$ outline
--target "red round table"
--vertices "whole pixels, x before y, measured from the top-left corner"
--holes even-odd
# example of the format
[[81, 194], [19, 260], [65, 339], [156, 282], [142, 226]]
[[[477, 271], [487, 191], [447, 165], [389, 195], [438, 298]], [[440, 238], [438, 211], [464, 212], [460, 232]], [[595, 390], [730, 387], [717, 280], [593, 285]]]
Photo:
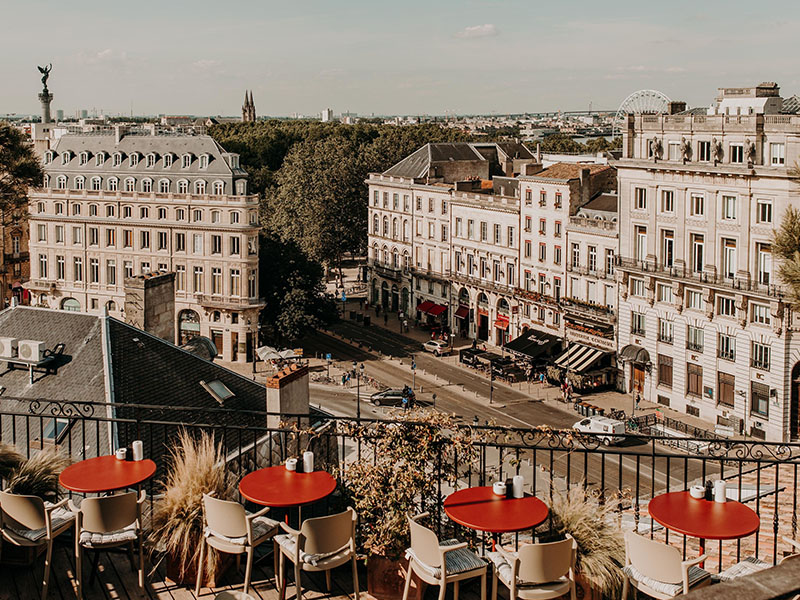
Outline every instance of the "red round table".
[[336, 479], [328, 473], [321, 470], [308, 473], [299, 473], [287, 470], [283, 464], [259, 470], [248, 474], [240, 481], [239, 490], [243, 497], [257, 504], [272, 507], [286, 507], [299, 506], [317, 501], [327, 496], [333, 492], [337, 484]]
[[522, 498], [509, 499], [494, 494], [492, 487], [473, 487], [463, 489], [450, 494], [444, 501], [444, 510], [450, 519], [470, 529], [493, 533], [509, 533], [534, 528], [546, 520], [549, 513], [547, 505], [535, 496], [526, 496]]
[[649, 502], [648, 512], [654, 520], [668, 529], [688, 536], [700, 538], [700, 553], [705, 552], [705, 539], [723, 540], [736, 539], [749, 536], [758, 531], [760, 524], [759, 516], [749, 507], [737, 501], [728, 500], [724, 503], [692, 498], [688, 491], [666, 493], [655, 497]]
[[96, 493], [107, 492], [134, 487], [153, 476], [156, 469], [156, 463], [149, 459], [137, 461], [118, 460], [113, 454], [84, 460], [73, 464], [64, 469], [59, 476], [59, 484], [69, 490], [82, 493]]

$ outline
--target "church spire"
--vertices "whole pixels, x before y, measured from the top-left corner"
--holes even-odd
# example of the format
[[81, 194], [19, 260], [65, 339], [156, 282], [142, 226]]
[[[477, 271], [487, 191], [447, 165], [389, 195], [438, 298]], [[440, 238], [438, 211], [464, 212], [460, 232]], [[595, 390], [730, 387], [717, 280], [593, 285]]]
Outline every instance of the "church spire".
[[252, 92], [251, 90], [245, 90], [245, 96], [244, 103], [242, 107], [242, 122], [252, 122], [256, 120], [256, 115]]

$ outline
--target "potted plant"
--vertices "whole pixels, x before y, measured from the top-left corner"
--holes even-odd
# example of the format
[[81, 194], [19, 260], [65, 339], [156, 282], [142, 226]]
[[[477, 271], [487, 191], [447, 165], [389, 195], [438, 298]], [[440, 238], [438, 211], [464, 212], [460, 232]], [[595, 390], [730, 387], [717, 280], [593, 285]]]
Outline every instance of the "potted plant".
[[[0, 464], [8, 470], [5, 476], [6, 482], [6, 490], [13, 494], [37, 496], [48, 502], [57, 502], [59, 495], [59, 473], [70, 464], [70, 459], [55, 450], [42, 450], [26, 460], [13, 449], [0, 449]], [[22, 460], [16, 463], [20, 457]]]
[[625, 547], [623, 533], [617, 522], [614, 512], [618, 505], [618, 501], [601, 502], [595, 494], [588, 492], [582, 483], [575, 483], [565, 491], [561, 491], [555, 487], [551, 504], [552, 528], [557, 535], [569, 534], [575, 539], [577, 546], [576, 576], [578, 585], [583, 591], [582, 598], [591, 598], [618, 597], [622, 584], [622, 571], [625, 561]]
[[[188, 585], [196, 582], [200, 543], [204, 528], [202, 495], [214, 492], [218, 498], [229, 500], [234, 497], [234, 487], [230, 475], [226, 469], [221, 445], [215, 443], [211, 435], [203, 431], [196, 437], [185, 430], [180, 430], [176, 445], [170, 453], [168, 470], [163, 485], [163, 494], [156, 504], [153, 516], [153, 527], [150, 538], [155, 550], [165, 554], [167, 575], [175, 583]], [[209, 546], [201, 574], [209, 585], [213, 586], [221, 572], [219, 554]]]
[[[362, 441], [361, 456], [342, 473], [346, 493], [359, 516], [362, 544], [367, 553], [367, 570], [368, 592], [379, 600], [401, 597], [407, 564], [404, 554], [410, 543], [406, 515], [433, 509], [439, 500], [438, 481], [456, 483], [456, 463], [466, 468], [475, 457], [474, 436], [471, 429], [458, 428], [452, 416], [437, 412], [415, 409], [396, 414], [393, 421], [380, 421], [365, 425], [355, 424], [348, 426], [348, 434]], [[425, 593], [416, 579], [417, 594]]]

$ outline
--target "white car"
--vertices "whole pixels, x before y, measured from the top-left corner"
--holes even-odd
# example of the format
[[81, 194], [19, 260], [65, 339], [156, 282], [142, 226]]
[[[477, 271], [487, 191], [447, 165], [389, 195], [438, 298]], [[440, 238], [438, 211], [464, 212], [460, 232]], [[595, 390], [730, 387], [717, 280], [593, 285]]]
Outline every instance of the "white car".
[[596, 434], [604, 445], [617, 444], [625, 439], [624, 435], [626, 431], [625, 424], [621, 421], [602, 416], [591, 416], [576, 422], [572, 427], [578, 431], [584, 433]]
[[450, 350], [448, 344], [443, 341], [439, 340], [429, 340], [422, 344], [423, 351], [431, 352], [437, 356], [441, 356], [449, 354]]

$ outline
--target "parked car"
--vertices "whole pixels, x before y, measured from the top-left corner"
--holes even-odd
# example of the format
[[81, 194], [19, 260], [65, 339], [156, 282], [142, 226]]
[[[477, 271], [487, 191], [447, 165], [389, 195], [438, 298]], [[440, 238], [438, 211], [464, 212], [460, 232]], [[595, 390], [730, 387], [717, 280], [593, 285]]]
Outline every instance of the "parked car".
[[624, 435], [626, 431], [625, 424], [621, 421], [602, 416], [592, 416], [577, 422], [573, 425], [574, 429], [580, 432], [585, 433], [597, 434], [604, 445], [616, 444], [624, 440]]
[[422, 344], [423, 351], [431, 352], [437, 356], [441, 356], [449, 354], [450, 350], [449, 345], [445, 342], [441, 340], [429, 340]]
[[[372, 394], [369, 398], [369, 402], [375, 406], [402, 406], [403, 400], [403, 389], [389, 389]], [[415, 398], [414, 392], [410, 391], [410, 404], [409, 408], [414, 404]]]

